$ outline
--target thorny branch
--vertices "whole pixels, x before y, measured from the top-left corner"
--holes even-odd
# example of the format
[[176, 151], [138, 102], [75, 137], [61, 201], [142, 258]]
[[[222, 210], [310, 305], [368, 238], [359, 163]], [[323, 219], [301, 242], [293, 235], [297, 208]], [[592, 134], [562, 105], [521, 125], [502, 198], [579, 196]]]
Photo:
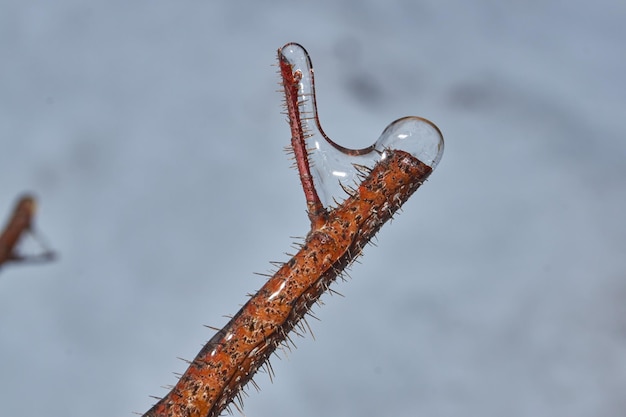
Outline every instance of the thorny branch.
[[[301, 96], [298, 87], [303, 75], [280, 51], [290, 47], [308, 57], [304, 48], [296, 44], [288, 44], [279, 51], [279, 62], [292, 138], [292, 149], [306, 199], [311, 228], [299, 250], [289, 261], [276, 265], [279, 269], [245, 304], [222, 329], [217, 329], [216, 333], [201, 350], [172, 389], [151, 408], [142, 417], [216, 417], [231, 404], [240, 410], [242, 389], [249, 382], [256, 386], [252, 378], [260, 367], [266, 367], [271, 374], [268, 358], [281, 345], [289, 345], [289, 334], [296, 326], [300, 332], [306, 332], [308, 325], [303, 320], [312, 307], [335, 279], [339, 276], [360, 256], [365, 245], [427, 178], [441, 155], [443, 148], [442, 138], [430, 165], [423, 162], [411, 153], [398, 149], [384, 149], [384, 156], [371, 168], [361, 166], [357, 167], [361, 181], [355, 188], [344, 188], [349, 197], [332, 209], [325, 208], [320, 201], [310, 170], [306, 140], [310, 135], [304, 121], [312, 115], [301, 115], [301, 104], [308, 100], [314, 101], [314, 90], [309, 98]], [[415, 120], [440, 135], [439, 131], [432, 123], [420, 118], [403, 118], [393, 123], [390, 127]], [[310, 87], [313, 91], [311, 67]]]

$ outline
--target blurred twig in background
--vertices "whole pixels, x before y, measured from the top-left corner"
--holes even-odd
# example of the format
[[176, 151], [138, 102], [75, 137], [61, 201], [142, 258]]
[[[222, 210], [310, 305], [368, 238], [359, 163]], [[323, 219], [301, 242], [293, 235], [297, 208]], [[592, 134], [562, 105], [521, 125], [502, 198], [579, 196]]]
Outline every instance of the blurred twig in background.
[[[0, 266], [9, 262], [44, 262], [53, 260], [55, 256], [54, 252], [47, 248], [45, 244], [35, 235], [33, 225], [36, 208], [36, 202], [34, 196], [27, 194], [23, 194], [19, 199], [9, 219], [0, 236]], [[23, 255], [17, 252], [16, 247], [26, 233], [30, 233], [33, 237], [37, 239], [43, 250], [40, 254], [32, 255]]]

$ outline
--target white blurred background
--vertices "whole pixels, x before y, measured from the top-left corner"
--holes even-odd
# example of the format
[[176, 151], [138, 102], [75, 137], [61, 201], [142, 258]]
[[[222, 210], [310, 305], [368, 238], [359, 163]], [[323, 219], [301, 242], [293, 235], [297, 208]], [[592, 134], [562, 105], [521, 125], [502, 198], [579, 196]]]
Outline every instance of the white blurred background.
[[348, 147], [371, 145], [390, 121], [409, 114], [434, 120], [446, 137], [446, 152], [437, 170], [352, 270], [352, 278], [333, 287], [346, 297], [324, 296], [325, 306], [313, 310], [322, 321], [309, 320], [316, 336], [295, 340], [299, 348], [273, 361], [274, 383], [261, 373], [244, 404], [246, 416], [547, 416], [617, 416], [626, 410], [626, 121], [626, 60], [624, 56], [626, 5], [621, 1], [319, 1], [315, 2], [135, 1], [5, 1], [0, 2], [0, 217], [4, 223], [19, 193], [32, 190], [39, 198], [38, 229], [60, 255], [58, 262], [40, 266], [7, 266], [0, 270], [0, 398], [3, 416], [112, 417], [144, 412], [186, 366], [176, 356], [192, 359], [213, 332], [202, 325], [221, 326], [265, 280], [252, 272], [266, 272], [271, 260], [284, 261], [293, 238], [307, 233], [304, 197], [283, 148], [289, 141], [274, 64], [277, 48], [292, 40], [305, 45], [315, 65], [320, 117], [328, 136]]

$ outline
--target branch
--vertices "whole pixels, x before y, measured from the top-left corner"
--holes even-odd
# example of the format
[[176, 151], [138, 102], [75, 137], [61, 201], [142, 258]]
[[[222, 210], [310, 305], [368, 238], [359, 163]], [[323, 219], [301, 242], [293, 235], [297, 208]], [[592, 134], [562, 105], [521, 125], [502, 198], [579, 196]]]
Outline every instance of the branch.
[[[406, 117], [393, 122], [374, 145], [361, 150], [349, 150], [341, 147], [328, 139], [319, 125], [316, 108], [312, 66], [306, 50], [297, 44], [288, 44], [279, 50], [279, 62], [292, 138], [292, 149], [305, 196], [311, 228], [299, 250], [288, 262], [279, 265], [275, 273], [223, 328], [219, 330], [201, 350], [170, 392], [145, 413], [143, 417], [216, 417], [231, 404], [240, 410], [242, 389], [252, 378], [258, 369], [264, 366], [272, 373], [267, 358], [281, 345], [289, 346], [289, 333], [296, 327], [301, 334], [309, 327], [303, 319], [335, 279], [343, 273], [361, 254], [365, 245], [422, 184], [431, 173], [441, 157], [443, 150], [443, 138], [437, 127], [427, 120], [416, 117]], [[317, 193], [334, 175], [358, 179], [353, 188], [340, 181], [341, 188], [346, 191], [347, 198], [333, 208], [324, 206]], [[319, 161], [312, 172], [310, 160]], [[328, 155], [334, 155], [331, 162], [327, 161]], [[315, 133], [317, 142], [311, 142]], [[326, 182], [325, 170], [330, 177]]]

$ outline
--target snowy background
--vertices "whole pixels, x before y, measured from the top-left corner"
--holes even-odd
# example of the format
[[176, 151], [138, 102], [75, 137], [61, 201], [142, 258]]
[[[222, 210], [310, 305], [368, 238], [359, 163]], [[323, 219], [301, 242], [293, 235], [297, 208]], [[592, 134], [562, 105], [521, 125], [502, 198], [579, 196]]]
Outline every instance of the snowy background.
[[43, 266], [8, 266], [0, 270], [0, 399], [3, 416], [112, 417], [144, 412], [186, 366], [176, 356], [192, 359], [213, 332], [202, 325], [221, 326], [265, 280], [252, 272], [266, 272], [271, 260], [286, 260], [293, 237], [308, 231], [303, 194], [283, 148], [289, 141], [274, 64], [277, 47], [294, 40], [307, 47], [315, 66], [320, 117], [328, 136], [348, 147], [371, 145], [390, 121], [409, 114], [432, 119], [444, 133], [447, 151], [430, 181], [418, 191], [351, 272], [352, 279], [333, 287], [346, 297], [325, 296], [311, 323], [316, 337], [296, 340], [298, 349], [273, 361], [274, 383], [261, 373], [245, 402], [246, 416], [551, 416], [618, 416], [626, 411], [626, 114], [625, 3], [621, 1], [320, 1], [314, 2], [132, 1], [34, 1], [0, 0], [0, 216], [4, 222], [18, 194], [29, 189], [39, 197], [38, 229], [61, 256], [57, 262]]

